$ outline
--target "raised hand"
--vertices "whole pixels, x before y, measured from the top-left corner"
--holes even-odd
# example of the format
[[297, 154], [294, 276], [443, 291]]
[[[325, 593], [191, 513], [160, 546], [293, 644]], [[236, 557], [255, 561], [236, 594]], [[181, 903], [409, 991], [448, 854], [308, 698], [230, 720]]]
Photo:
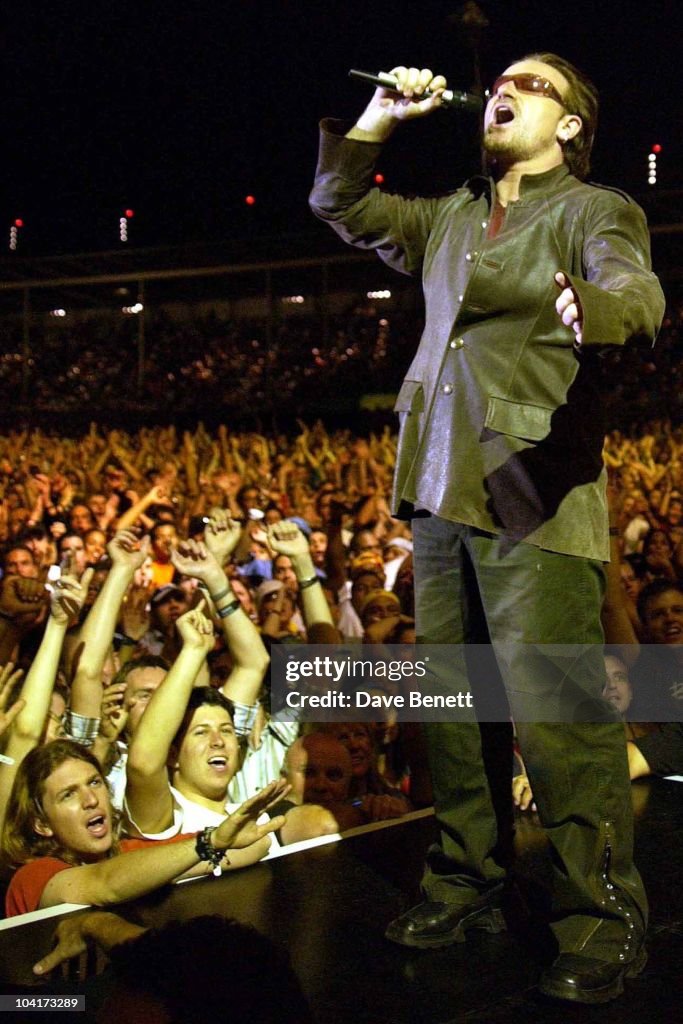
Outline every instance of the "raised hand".
[[145, 502], [151, 504], [160, 504], [168, 506], [172, 505], [169, 495], [168, 488], [163, 484], [155, 484], [147, 493], [144, 497]]
[[[447, 84], [444, 76], [435, 76], [431, 70], [397, 66], [389, 73], [397, 79], [397, 90], [377, 89], [374, 101], [393, 117], [399, 120], [404, 120], [424, 116], [441, 106], [443, 93]], [[429, 97], [421, 98], [428, 89], [430, 93]]]
[[126, 636], [133, 640], [138, 641], [143, 637], [150, 627], [150, 618], [147, 609], [155, 588], [150, 582], [140, 585], [131, 585], [123, 601], [121, 608], [121, 625]]
[[190, 647], [196, 650], [203, 649], [206, 655], [214, 648], [214, 629], [213, 624], [205, 614], [206, 603], [203, 599], [197, 608], [192, 609], [177, 619], [176, 626], [185, 647]]
[[178, 542], [178, 546], [171, 550], [171, 560], [176, 569], [184, 575], [190, 576], [200, 580], [205, 583], [211, 593], [223, 589], [225, 585], [225, 575], [214, 555], [203, 542], [189, 539]]
[[15, 625], [28, 625], [35, 622], [41, 614], [46, 610], [48, 601], [48, 593], [40, 580], [15, 576], [5, 576], [0, 583], [0, 614], [6, 618], [14, 621]]
[[206, 546], [221, 567], [223, 567], [239, 542], [241, 531], [241, 525], [229, 517], [229, 512], [217, 509], [213, 511], [205, 528], [204, 539]]
[[112, 560], [113, 566], [125, 566], [134, 572], [142, 565], [149, 554], [150, 546], [150, 539], [146, 535], [141, 541], [132, 530], [123, 530], [116, 533], [107, 546], [107, 551]]
[[123, 699], [126, 688], [126, 682], [121, 683], [110, 683], [103, 691], [101, 706], [99, 735], [103, 737], [111, 743], [116, 741], [124, 728], [128, 717], [128, 712], [123, 706]]
[[309, 553], [309, 546], [306, 537], [296, 524], [288, 520], [283, 520], [268, 527], [267, 532], [268, 544], [271, 549], [280, 554], [295, 558]]
[[80, 579], [74, 576], [65, 575], [51, 584], [51, 590], [50, 609], [52, 618], [61, 625], [67, 625], [78, 617], [87, 597], [88, 589], [94, 573], [94, 568], [87, 568]]

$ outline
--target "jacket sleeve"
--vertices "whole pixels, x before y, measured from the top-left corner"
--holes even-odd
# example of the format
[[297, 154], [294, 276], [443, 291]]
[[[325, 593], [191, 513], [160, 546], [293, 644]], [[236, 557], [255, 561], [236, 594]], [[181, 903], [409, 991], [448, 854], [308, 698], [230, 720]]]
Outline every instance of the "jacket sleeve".
[[343, 133], [349, 126], [339, 121], [327, 119], [322, 122], [319, 158], [314, 185], [310, 197], [310, 206], [317, 217], [329, 223], [344, 241], [357, 247], [376, 250], [381, 258], [396, 270], [410, 275], [419, 273], [438, 200], [407, 198], [386, 193], [372, 186], [372, 176], [382, 145], [347, 139]]
[[583, 278], [569, 276], [571, 285], [578, 297], [583, 311], [582, 345], [622, 345], [631, 339], [654, 341], [664, 313], [665, 301], [658, 279], [651, 271], [649, 235], [644, 213], [636, 203], [620, 193], [605, 189], [596, 189], [596, 196], [586, 205], [581, 234]]

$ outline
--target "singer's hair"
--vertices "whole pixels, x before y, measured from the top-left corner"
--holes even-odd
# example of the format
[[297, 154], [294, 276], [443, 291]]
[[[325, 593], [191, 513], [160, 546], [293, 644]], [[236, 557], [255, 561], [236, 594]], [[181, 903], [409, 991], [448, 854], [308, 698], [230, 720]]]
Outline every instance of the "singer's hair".
[[568, 82], [569, 87], [564, 97], [565, 106], [568, 112], [576, 114], [581, 118], [582, 126], [576, 136], [563, 144], [564, 159], [571, 173], [581, 180], [585, 180], [590, 170], [590, 157], [598, 122], [598, 90], [590, 79], [580, 70], [568, 61], [551, 52], [541, 52], [527, 55], [514, 63], [530, 60], [538, 61], [544, 63], [560, 72]]

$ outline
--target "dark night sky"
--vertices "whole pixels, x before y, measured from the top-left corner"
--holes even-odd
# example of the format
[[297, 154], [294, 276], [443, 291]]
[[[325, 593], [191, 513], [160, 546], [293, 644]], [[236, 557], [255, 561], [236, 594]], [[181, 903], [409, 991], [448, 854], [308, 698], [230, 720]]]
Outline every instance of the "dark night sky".
[[[473, 82], [472, 56], [461, 30], [448, 18], [462, 6], [457, 0], [305, 2], [185, 2], [38, 0], [6, 0], [1, 43], [3, 159], [0, 172], [0, 242], [3, 246], [13, 217], [24, 217], [23, 251], [37, 253], [116, 248], [118, 215], [128, 204], [137, 210], [130, 237], [136, 246], [315, 230], [306, 203], [316, 153], [316, 121], [326, 114], [354, 117], [370, 94], [346, 76], [351, 66], [375, 71], [410, 62], [444, 72], [455, 88], [469, 88]], [[677, 0], [644, 3], [481, 0], [490, 23], [481, 48], [485, 81], [526, 51], [543, 48], [558, 52], [584, 67], [601, 89], [602, 111], [593, 178], [643, 193], [650, 144], [661, 143], [660, 188], [683, 188], [680, 104], [683, 25], [683, 5]], [[430, 192], [457, 186], [477, 161], [476, 120], [442, 114], [406, 128], [384, 160], [388, 186]], [[258, 205], [247, 210], [242, 197], [254, 192]]]

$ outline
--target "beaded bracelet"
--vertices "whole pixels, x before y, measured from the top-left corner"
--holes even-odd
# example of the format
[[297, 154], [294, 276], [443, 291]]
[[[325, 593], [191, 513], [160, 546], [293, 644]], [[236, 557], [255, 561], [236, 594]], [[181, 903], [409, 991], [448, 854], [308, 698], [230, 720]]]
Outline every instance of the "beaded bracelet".
[[217, 609], [217, 615], [222, 619], [226, 618], [236, 612], [241, 607], [241, 603], [237, 598], [223, 608]]
[[215, 830], [215, 827], [210, 826], [201, 831], [196, 834], [195, 851], [200, 861], [210, 862], [213, 866], [212, 872], [214, 876], [219, 877], [222, 873], [222, 868], [221, 863], [225, 856], [225, 852], [217, 849], [211, 844], [210, 837], [211, 833]]
[[316, 576], [306, 579], [299, 581], [299, 589], [302, 590], [306, 589], [320, 582], [320, 578], [316, 574]]

